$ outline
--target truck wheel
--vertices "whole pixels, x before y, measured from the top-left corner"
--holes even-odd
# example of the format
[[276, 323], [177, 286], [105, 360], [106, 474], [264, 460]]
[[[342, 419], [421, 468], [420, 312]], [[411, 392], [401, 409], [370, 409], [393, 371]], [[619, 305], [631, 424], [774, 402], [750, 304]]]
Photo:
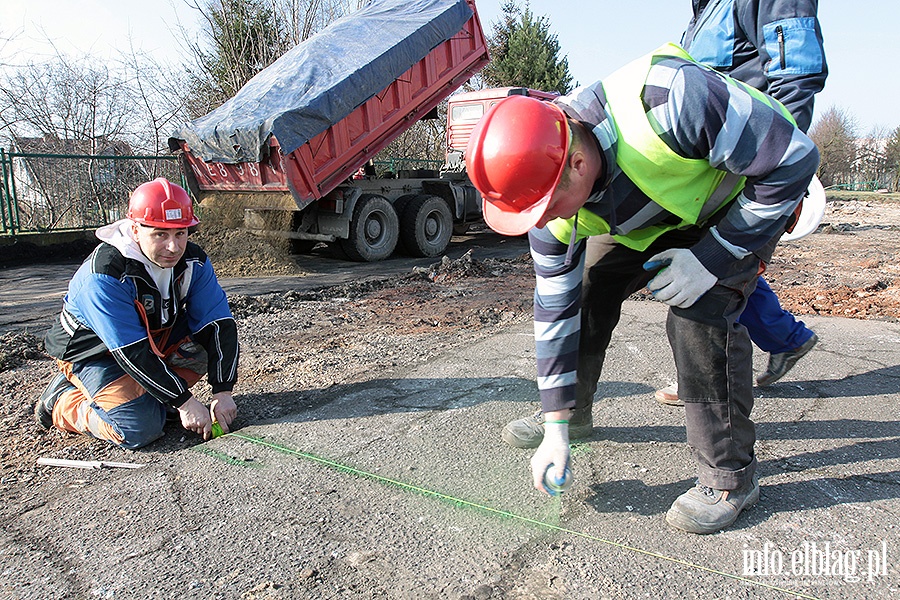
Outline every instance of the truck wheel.
[[412, 256], [433, 257], [442, 254], [447, 247], [453, 231], [453, 219], [448, 205], [443, 199], [437, 196], [421, 195], [413, 199], [406, 205], [400, 220], [400, 237], [405, 248]]
[[393, 201], [393, 205], [396, 212], [401, 223], [402, 222], [403, 214], [406, 207], [410, 202], [418, 196], [418, 194], [406, 194], [397, 198]]
[[396, 247], [399, 234], [399, 224], [397, 215], [391, 203], [383, 196], [368, 194], [360, 197], [355, 206], [350, 224], [349, 238], [340, 240], [341, 247], [352, 260], [364, 262], [372, 262], [382, 260], [390, 256]]

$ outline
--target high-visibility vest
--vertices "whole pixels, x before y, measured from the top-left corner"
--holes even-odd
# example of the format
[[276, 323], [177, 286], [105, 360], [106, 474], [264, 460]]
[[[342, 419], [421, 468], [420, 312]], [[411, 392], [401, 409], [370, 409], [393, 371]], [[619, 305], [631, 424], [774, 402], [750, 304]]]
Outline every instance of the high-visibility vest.
[[[675, 57], [693, 61], [686, 51], [676, 44], [669, 43], [621, 68], [602, 82], [608, 105], [608, 111], [613, 118], [618, 136], [616, 162], [637, 187], [654, 202], [681, 219], [679, 223], [654, 225], [612, 237], [629, 248], [642, 251], [665, 232], [702, 223], [737, 196], [745, 185], [747, 178], [712, 167], [707, 159], [685, 158], [675, 153], [651, 127], [641, 97], [651, 66], [666, 58]], [[609, 223], [588, 209], [582, 208], [577, 215], [577, 239], [610, 232]], [[744, 83], [722, 75], [728, 84], [737, 86], [779, 111], [793, 123], [793, 119], [782, 103]], [[547, 226], [556, 238], [564, 243], [570, 242], [574, 218], [552, 220]]]

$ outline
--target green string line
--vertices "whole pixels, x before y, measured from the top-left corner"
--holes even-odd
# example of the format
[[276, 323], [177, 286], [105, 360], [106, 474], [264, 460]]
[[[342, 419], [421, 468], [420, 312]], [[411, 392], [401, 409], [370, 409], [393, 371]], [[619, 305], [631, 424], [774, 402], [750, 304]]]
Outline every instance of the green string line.
[[631, 546], [586, 533], [569, 529], [507, 511], [461, 499], [432, 490], [372, 473], [349, 466], [342, 463], [305, 452], [289, 448], [248, 435], [232, 432], [222, 437], [234, 437], [276, 450], [283, 453], [308, 459], [342, 471], [350, 472], [359, 476], [398, 486], [405, 489], [433, 497], [535, 525], [548, 529], [598, 542], [620, 549], [655, 558], [753, 585], [762, 587], [809, 600], [820, 600], [819, 598], [701, 565], [659, 553]]

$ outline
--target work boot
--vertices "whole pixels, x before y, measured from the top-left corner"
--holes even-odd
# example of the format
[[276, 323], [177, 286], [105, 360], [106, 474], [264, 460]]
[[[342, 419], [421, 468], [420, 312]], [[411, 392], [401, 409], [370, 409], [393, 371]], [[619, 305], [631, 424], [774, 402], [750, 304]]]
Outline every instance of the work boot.
[[677, 382], [658, 390], [655, 393], [655, 399], [662, 404], [672, 406], [684, 406], [684, 402], [679, 399]]
[[770, 385], [780, 379], [788, 373], [798, 361], [814, 347], [818, 340], [817, 334], [813, 333], [812, 337], [799, 347], [791, 351], [780, 353], [770, 355], [768, 366], [766, 372], [759, 376], [756, 381], [758, 386], [763, 387]]
[[[512, 421], [505, 426], [501, 433], [502, 440], [513, 447], [526, 449], [538, 447], [542, 441], [544, 436], [543, 412], [539, 410], [533, 415]], [[569, 422], [568, 432], [570, 441], [590, 437], [593, 429], [592, 414], [592, 407], [573, 410]]]
[[691, 489], [677, 498], [667, 513], [666, 520], [673, 527], [695, 534], [709, 534], [727, 527], [734, 523], [741, 511], [753, 505], [758, 501], [760, 492], [758, 480], [755, 475], [749, 484], [739, 490], [717, 490], [698, 483]]
[[54, 377], [37, 402], [34, 409], [34, 414], [37, 421], [44, 429], [49, 429], [53, 427], [53, 419], [52, 415], [53, 409], [60, 396], [65, 392], [75, 387], [68, 381], [63, 373], [59, 373]]

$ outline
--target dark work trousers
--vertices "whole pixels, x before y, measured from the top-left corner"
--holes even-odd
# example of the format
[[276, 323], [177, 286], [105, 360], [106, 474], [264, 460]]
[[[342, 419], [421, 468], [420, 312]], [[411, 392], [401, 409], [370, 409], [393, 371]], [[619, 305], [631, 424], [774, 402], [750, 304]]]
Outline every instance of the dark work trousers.
[[[719, 490], [739, 489], [755, 474], [755, 427], [750, 417], [753, 404], [752, 383], [752, 347], [746, 328], [736, 322], [756, 284], [761, 259], [768, 262], [774, 243], [770, 246], [737, 262], [728, 274], [688, 309], [670, 308], [667, 319], [667, 332], [677, 368], [679, 397], [685, 402], [687, 440], [698, 466], [700, 483]], [[588, 408], [592, 403], [613, 330], [619, 320], [623, 301], [649, 281], [656, 273], [644, 271], [642, 265], [655, 254], [670, 248], [691, 248], [706, 231], [705, 227], [669, 232], [659, 238], [645, 251], [635, 251], [616, 242], [608, 235], [595, 236], [588, 239], [582, 294], [582, 314], [576, 392], [576, 408]]]

